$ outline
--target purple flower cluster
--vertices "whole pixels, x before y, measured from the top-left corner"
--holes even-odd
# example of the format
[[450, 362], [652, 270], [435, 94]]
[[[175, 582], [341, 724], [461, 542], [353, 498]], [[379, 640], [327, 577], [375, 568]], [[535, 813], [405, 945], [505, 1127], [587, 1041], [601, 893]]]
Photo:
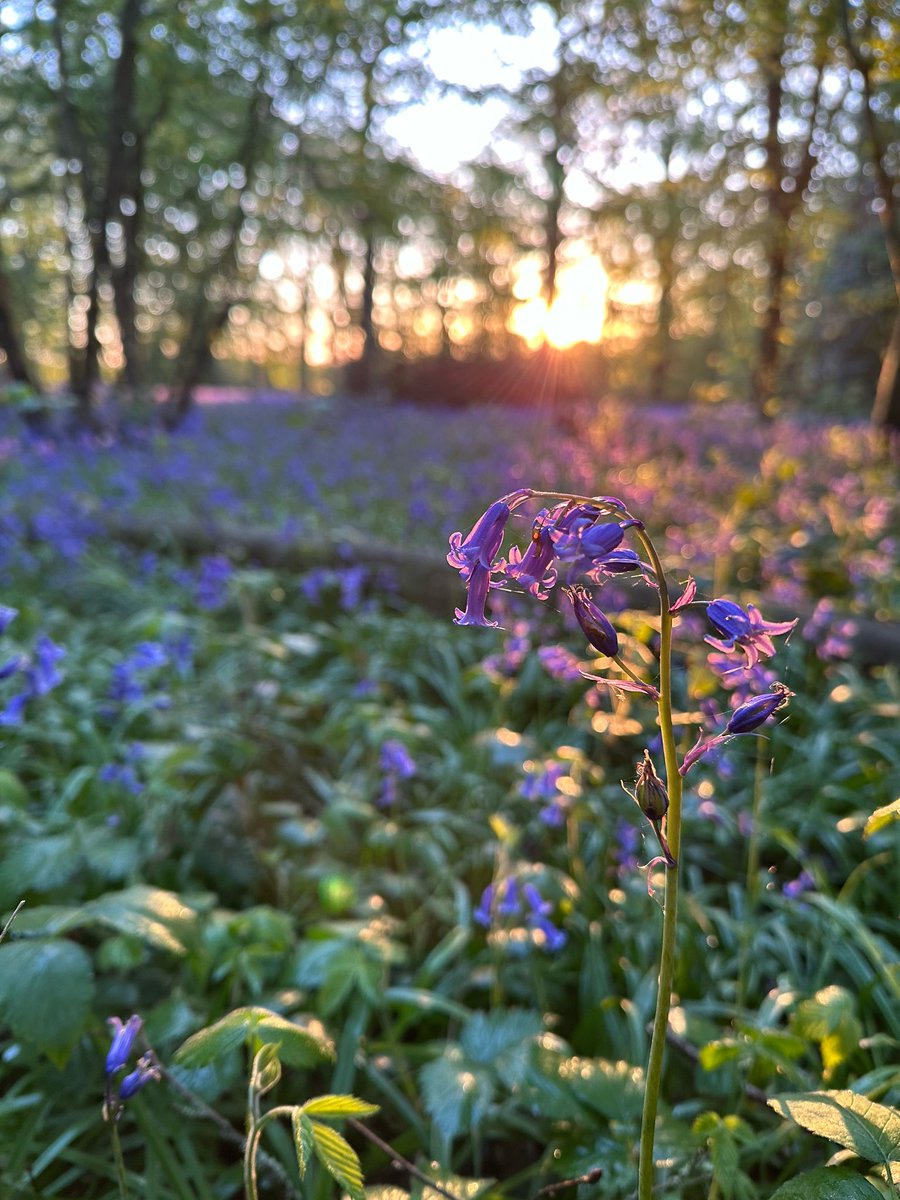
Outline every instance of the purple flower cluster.
[[[32, 700], [44, 696], [62, 682], [63, 675], [56, 665], [65, 655], [65, 650], [54, 643], [48, 635], [40, 635], [36, 641], [31, 655], [15, 655], [0, 666], [0, 681], [16, 677], [21, 689], [10, 697], [0, 713], [0, 726], [16, 726], [21, 724], [24, 718], [26, 705]], [[16, 610], [3, 606], [0, 610], [0, 633], [7, 627], [17, 614]]]
[[473, 912], [474, 920], [487, 929], [493, 928], [496, 918], [507, 920], [524, 919], [527, 926], [535, 933], [538, 944], [551, 953], [560, 950], [567, 941], [567, 934], [552, 923], [548, 916], [554, 908], [551, 903], [543, 899], [537, 887], [529, 882], [520, 887], [513, 876], [498, 885], [490, 884], [483, 890], [478, 907]]
[[[149, 1051], [139, 1057], [133, 1070], [121, 1077], [132, 1054], [135, 1042], [143, 1026], [142, 1018], [133, 1014], [124, 1024], [119, 1017], [110, 1017], [108, 1022], [112, 1035], [112, 1041], [106, 1057], [105, 1068], [107, 1079], [107, 1105], [117, 1114], [118, 1106], [133, 1097], [148, 1081], [161, 1079], [161, 1074], [153, 1054]], [[115, 1076], [121, 1076], [117, 1082]]]
[[385, 808], [393, 806], [399, 799], [401, 781], [408, 780], [417, 774], [417, 765], [404, 744], [397, 739], [390, 739], [381, 744], [379, 763], [382, 774], [381, 788], [377, 801], [378, 805]]

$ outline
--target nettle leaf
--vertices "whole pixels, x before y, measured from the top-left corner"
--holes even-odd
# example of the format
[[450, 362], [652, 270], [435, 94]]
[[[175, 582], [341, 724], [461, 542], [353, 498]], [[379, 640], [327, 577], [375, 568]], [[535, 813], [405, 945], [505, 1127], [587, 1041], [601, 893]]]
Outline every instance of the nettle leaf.
[[586, 1058], [575, 1056], [564, 1061], [560, 1066], [560, 1079], [569, 1085], [576, 1099], [585, 1107], [610, 1119], [619, 1119], [639, 1115], [643, 1101], [643, 1071], [624, 1062], [613, 1063], [606, 1060]]
[[873, 1200], [881, 1198], [881, 1193], [868, 1181], [849, 1169], [820, 1167], [796, 1177], [784, 1184], [771, 1196], [771, 1200]]
[[206, 1066], [246, 1043], [252, 1040], [256, 1046], [278, 1043], [280, 1061], [292, 1066], [308, 1066], [334, 1057], [334, 1048], [323, 1027], [316, 1022], [301, 1025], [262, 1007], [242, 1007], [231, 1012], [214, 1024], [194, 1034], [175, 1052], [174, 1061], [189, 1068]]
[[94, 991], [94, 984], [90, 958], [82, 947], [65, 939], [30, 939], [0, 945], [0, 1006], [16, 1037], [35, 1044], [49, 1053], [65, 1051], [84, 1029]]
[[817, 1135], [843, 1146], [867, 1161], [886, 1164], [900, 1160], [900, 1113], [895, 1109], [875, 1103], [849, 1090], [839, 1090], [784, 1095], [771, 1098], [767, 1103], [778, 1113]]
[[335, 1119], [370, 1116], [380, 1111], [378, 1106], [361, 1100], [354, 1096], [343, 1094], [329, 1094], [310, 1099], [302, 1106], [302, 1110], [306, 1115], [324, 1117]]
[[425, 1107], [439, 1132], [449, 1143], [465, 1128], [477, 1122], [493, 1100], [494, 1084], [492, 1073], [484, 1068], [480, 1068], [465, 1058], [459, 1046], [450, 1045], [442, 1056], [425, 1065], [420, 1073]]
[[363, 1200], [364, 1196], [362, 1168], [357, 1154], [343, 1136], [329, 1126], [314, 1121], [310, 1123], [312, 1134], [314, 1151], [321, 1162], [338, 1183], [345, 1188], [352, 1197]]
[[313, 1150], [313, 1136], [312, 1123], [300, 1106], [293, 1108], [291, 1116], [293, 1136], [300, 1177], [304, 1178], [310, 1163]]
[[891, 803], [875, 810], [866, 821], [863, 831], [863, 838], [868, 838], [886, 828], [894, 822], [900, 820], [900, 797]]
[[533, 1054], [534, 1041], [544, 1030], [543, 1020], [538, 1013], [527, 1011], [485, 1013], [474, 1013], [466, 1024], [460, 1038], [460, 1045], [464, 1053], [473, 1063], [492, 1067], [507, 1086], [514, 1087], [523, 1081]]

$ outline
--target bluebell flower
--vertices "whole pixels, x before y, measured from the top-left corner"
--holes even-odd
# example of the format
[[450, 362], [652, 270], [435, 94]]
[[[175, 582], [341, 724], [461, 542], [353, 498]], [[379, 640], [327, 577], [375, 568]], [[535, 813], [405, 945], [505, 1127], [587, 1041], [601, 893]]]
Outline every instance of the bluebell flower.
[[766, 622], [754, 605], [748, 605], [746, 610], [732, 601], [725, 599], [716, 599], [707, 605], [707, 616], [721, 638], [705, 637], [705, 641], [716, 649], [726, 653], [740, 648], [745, 655], [746, 665], [750, 668], [755, 667], [761, 657], [771, 657], [776, 652], [771, 637], [789, 634], [798, 623], [797, 619], [787, 622]]
[[479, 904], [473, 912], [473, 919], [479, 924], [486, 928], [490, 928], [493, 917], [493, 909], [495, 890], [493, 884], [489, 884], [483, 891], [480, 900]]
[[590, 593], [583, 587], [577, 585], [563, 590], [571, 600], [576, 618], [587, 639], [600, 653], [613, 658], [618, 652], [618, 637], [615, 629], [598, 607], [593, 603]]
[[516, 879], [510, 878], [505, 882], [502, 896], [497, 905], [497, 912], [500, 917], [511, 917], [519, 915], [521, 907]]
[[161, 1073], [152, 1055], [148, 1054], [141, 1057], [138, 1061], [135, 1070], [128, 1074], [122, 1079], [118, 1089], [118, 1098], [122, 1103], [131, 1098], [147, 1083], [151, 1081], [158, 1081], [161, 1077]]
[[10, 624], [18, 614], [18, 610], [4, 605], [0, 605], [0, 634], [4, 633]]
[[21, 655], [15, 655], [0, 667], [0, 681], [7, 679], [22, 670], [26, 663], [26, 659]]
[[394, 739], [389, 739], [382, 744], [380, 752], [380, 765], [382, 770], [391, 772], [401, 779], [409, 779], [417, 773], [417, 766], [406, 747], [401, 741]]
[[65, 657], [66, 651], [55, 643], [46, 635], [42, 635], [35, 645], [33, 662], [28, 672], [32, 696], [43, 696], [62, 682], [63, 674], [56, 669], [56, 663]]
[[552, 906], [549, 902], [544, 900], [536, 886], [529, 883], [523, 886], [524, 898], [529, 910], [528, 919], [529, 925], [540, 933], [544, 948], [551, 952], [555, 952], [563, 947], [567, 940], [567, 935], [550, 921], [549, 914], [552, 910]]
[[106, 1058], [105, 1070], [107, 1074], [111, 1075], [124, 1068], [131, 1054], [135, 1040], [142, 1027], [142, 1019], [137, 1015], [132, 1015], [124, 1024], [119, 1017], [110, 1017], [107, 1022], [112, 1032], [112, 1042]]
[[552, 565], [555, 550], [548, 510], [544, 509], [538, 516], [533, 524], [531, 540], [524, 556], [518, 547], [511, 547], [508, 562], [501, 563], [498, 569], [505, 575], [525, 588], [539, 599], [546, 599], [557, 578], [557, 572]]
[[814, 877], [808, 870], [804, 869], [801, 873], [795, 880], [787, 882], [783, 887], [783, 894], [787, 897], [793, 899], [797, 898], [805, 892], [814, 889], [816, 885]]
[[502, 544], [505, 528], [512, 511], [534, 493], [529, 489], [520, 489], [494, 502], [478, 520], [464, 540], [460, 531], [453, 533], [449, 538], [450, 550], [447, 556], [448, 563], [462, 572], [464, 579], [476, 565], [489, 570]]
[[784, 685], [775, 684], [771, 692], [757, 696], [740, 705], [731, 715], [725, 727], [725, 734], [743, 734], [752, 732], [764, 723], [768, 718], [785, 705], [792, 694]]
[[234, 571], [229, 560], [220, 554], [201, 558], [195, 597], [198, 606], [206, 610], [213, 610], [221, 607], [226, 603], [228, 596], [228, 585]]
[[455, 623], [461, 625], [471, 625], [492, 628], [496, 628], [499, 623], [486, 620], [485, 607], [489, 590], [491, 586], [491, 570], [477, 562], [469, 570], [467, 581], [467, 600], [465, 610], [455, 609]]

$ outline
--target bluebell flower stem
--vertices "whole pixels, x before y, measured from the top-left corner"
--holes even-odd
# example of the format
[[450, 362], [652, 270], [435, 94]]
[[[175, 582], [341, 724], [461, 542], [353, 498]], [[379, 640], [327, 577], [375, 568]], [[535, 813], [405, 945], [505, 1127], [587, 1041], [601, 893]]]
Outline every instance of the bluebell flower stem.
[[667, 843], [675, 865], [667, 868], [663, 925], [657, 997], [646, 1076], [642, 1116], [638, 1176], [638, 1200], [652, 1200], [654, 1167], [655, 1127], [661, 1089], [664, 1053], [676, 957], [677, 911], [682, 810], [682, 778], [679, 773], [672, 710], [672, 640], [673, 622], [667, 584], [661, 561], [651, 540], [641, 528], [636, 531], [654, 569], [659, 589], [660, 615], [660, 659], [658, 719], [663, 747], [669, 806], [666, 816]]
[[113, 1120], [110, 1125], [113, 1155], [120, 1200], [128, 1200], [128, 1190], [127, 1179], [117, 1125]]

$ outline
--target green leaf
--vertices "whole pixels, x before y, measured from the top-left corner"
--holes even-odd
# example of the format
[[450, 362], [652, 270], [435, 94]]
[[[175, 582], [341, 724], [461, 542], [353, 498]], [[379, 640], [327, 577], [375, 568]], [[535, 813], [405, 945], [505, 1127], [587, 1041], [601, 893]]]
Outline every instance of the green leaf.
[[310, 1099], [302, 1106], [302, 1110], [306, 1115], [326, 1117], [333, 1119], [371, 1116], [380, 1110], [378, 1106], [361, 1100], [351, 1095], [337, 1094], [329, 1094]]
[[362, 1170], [357, 1154], [343, 1136], [329, 1126], [316, 1122], [311, 1122], [314, 1149], [317, 1156], [328, 1171], [356, 1200], [363, 1200], [364, 1196]]
[[422, 1068], [421, 1079], [425, 1107], [441, 1135], [449, 1142], [468, 1124], [474, 1125], [487, 1109], [494, 1095], [494, 1082], [490, 1071], [472, 1064], [462, 1053], [459, 1045], [450, 1045], [441, 1056]]
[[859, 1042], [863, 1031], [856, 1014], [856, 1003], [852, 994], [845, 989], [837, 986], [831, 986], [820, 990], [813, 998], [800, 1003], [792, 1021], [792, 1026], [798, 1035], [819, 1041], [826, 1077], [851, 1056], [859, 1047]]
[[705, 1044], [699, 1051], [699, 1060], [703, 1069], [711, 1072], [723, 1066], [740, 1058], [744, 1052], [744, 1047], [734, 1039], [722, 1039]]
[[529, 1011], [500, 1011], [489, 1014], [477, 1012], [468, 1021], [460, 1038], [460, 1046], [467, 1057], [475, 1064], [492, 1067], [507, 1085], [513, 1087], [521, 1083], [527, 1071], [535, 1040], [544, 1030], [544, 1024], [540, 1014]]
[[143, 885], [137, 885], [119, 892], [107, 893], [86, 905], [84, 911], [92, 918], [120, 933], [136, 936], [148, 944], [181, 956], [187, 953], [186, 941], [196, 925], [198, 915], [196, 910], [186, 905], [176, 893]]
[[292, 1066], [309, 1066], [334, 1055], [333, 1046], [322, 1027], [316, 1022], [300, 1025], [262, 1007], [242, 1007], [231, 1012], [214, 1024], [191, 1035], [175, 1053], [174, 1060], [189, 1069], [205, 1066], [253, 1039], [257, 1046], [278, 1042], [280, 1061]]
[[849, 1169], [820, 1167], [796, 1177], [784, 1184], [771, 1196], [771, 1200], [881, 1200], [881, 1193], [868, 1181]]
[[863, 831], [863, 838], [866, 839], [886, 828], [895, 821], [900, 820], [900, 797], [891, 803], [875, 810], [866, 821]]
[[293, 1109], [291, 1115], [292, 1127], [295, 1149], [297, 1155], [298, 1169], [301, 1179], [305, 1177], [310, 1161], [313, 1150], [313, 1137], [312, 1122], [304, 1114], [302, 1108], [298, 1106]]
[[847, 1148], [868, 1161], [885, 1164], [900, 1159], [900, 1111], [875, 1103], [849, 1090], [838, 1090], [784, 1095], [771, 1098], [767, 1103], [779, 1114], [794, 1121], [811, 1132]]
[[64, 939], [33, 939], [0, 945], [0, 1010], [18, 1038], [37, 1045], [49, 1053], [66, 1051], [82, 1031], [87, 1019], [94, 989], [90, 958], [79, 945]]
[[192, 1035], [178, 1048], [173, 1057], [175, 1062], [189, 1069], [207, 1066], [243, 1045], [247, 1039], [248, 1033], [254, 1020], [252, 1008], [240, 1008], [233, 1011], [212, 1025], [205, 1028]]
[[324, 1059], [334, 1059], [334, 1046], [320, 1022], [312, 1021], [303, 1025], [264, 1009], [254, 1009], [258, 1015], [253, 1031], [256, 1038], [264, 1042], [279, 1042], [281, 1061], [289, 1066], [304, 1067], [315, 1065]]
[[613, 1063], [603, 1059], [582, 1058], [577, 1056], [565, 1060], [560, 1066], [560, 1079], [569, 1085], [576, 1099], [585, 1107], [610, 1119], [621, 1119], [639, 1114], [642, 1104], [643, 1074], [640, 1069], [622, 1061]]

